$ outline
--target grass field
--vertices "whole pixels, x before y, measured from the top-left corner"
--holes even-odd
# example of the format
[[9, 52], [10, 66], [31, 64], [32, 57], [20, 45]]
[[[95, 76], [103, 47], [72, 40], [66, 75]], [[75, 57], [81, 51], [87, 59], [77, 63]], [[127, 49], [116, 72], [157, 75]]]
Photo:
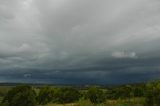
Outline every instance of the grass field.
[[77, 106], [79, 105], [73, 103], [71, 104], [50, 104], [44, 106]]
[[66, 104], [49, 104], [44, 106], [143, 106], [144, 102], [144, 98], [132, 98], [130, 99], [126, 99], [112, 100], [106, 100], [106, 102], [101, 104], [94, 104], [92, 103], [88, 100], [81, 100], [76, 103]]

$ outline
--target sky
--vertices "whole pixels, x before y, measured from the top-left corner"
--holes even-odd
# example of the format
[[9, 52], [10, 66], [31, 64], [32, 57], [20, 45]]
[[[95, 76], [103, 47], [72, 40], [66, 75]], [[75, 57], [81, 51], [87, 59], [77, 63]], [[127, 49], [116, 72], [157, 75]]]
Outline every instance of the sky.
[[0, 82], [22, 82], [41, 83], [64, 84], [111, 84], [128, 83], [141, 82], [160, 78], [160, 4], [160, 0], [0, 0]]

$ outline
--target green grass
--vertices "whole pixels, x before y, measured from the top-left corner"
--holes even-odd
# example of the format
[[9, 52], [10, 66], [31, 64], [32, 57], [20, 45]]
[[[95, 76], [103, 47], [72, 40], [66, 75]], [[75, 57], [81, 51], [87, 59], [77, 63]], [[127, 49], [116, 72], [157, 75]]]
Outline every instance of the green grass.
[[0, 105], [1, 103], [3, 99], [3, 98], [12, 87], [4, 86], [0, 86]]
[[[79, 106], [79, 105], [72, 103], [68, 104], [48, 104], [44, 106]], [[90, 106], [89, 104], [88, 106]]]
[[5, 96], [7, 93], [11, 88], [11, 87], [4, 86], [0, 86], [0, 96]]
[[124, 99], [112, 100], [108, 100], [107, 103], [108, 106], [143, 106], [144, 102], [145, 102], [144, 98], [132, 98], [128, 99]]
[[0, 97], [0, 105], [3, 99], [3, 97]]
[[47, 105], [44, 106], [143, 106], [144, 102], [144, 98], [132, 98], [130, 99], [125, 99], [111, 100], [106, 100], [106, 102], [104, 103], [98, 104], [94, 104], [89, 101], [90, 100], [81, 99], [77, 102], [76, 103], [66, 104], [57, 104], [51, 103]]

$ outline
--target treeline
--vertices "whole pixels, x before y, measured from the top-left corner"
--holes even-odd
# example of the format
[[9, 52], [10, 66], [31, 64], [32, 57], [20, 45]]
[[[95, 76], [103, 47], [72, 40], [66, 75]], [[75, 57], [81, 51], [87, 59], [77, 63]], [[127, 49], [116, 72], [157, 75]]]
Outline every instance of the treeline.
[[27, 85], [25, 85], [17, 86], [8, 91], [6, 95], [4, 97], [1, 104], [3, 106], [35, 106], [42, 105], [42, 106], [49, 103], [56, 103], [60, 104], [71, 103], [75, 103], [82, 99], [87, 100], [88, 100], [94, 104], [97, 104], [106, 102], [106, 100], [113, 100], [126, 99], [140, 97], [144, 98], [145, 102], [141, 105], [148, 106], [160, 106], [160, 81], [155, 81], [146, 84], [130, 85], [126, 85], [114, 87], [106, 88], [102, 88], [94, 86], [88, 87], [82, 90], [82, 89], [75, 88], [71, 87], [53, 87], [47, 86], [36, 89], [34, 87]]

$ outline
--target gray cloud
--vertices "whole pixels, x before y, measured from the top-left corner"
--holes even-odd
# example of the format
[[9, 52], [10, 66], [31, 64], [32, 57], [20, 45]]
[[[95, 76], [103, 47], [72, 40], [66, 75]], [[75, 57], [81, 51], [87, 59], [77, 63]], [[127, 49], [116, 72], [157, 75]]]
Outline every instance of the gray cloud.
[[120, 51], [116, 51], [118, 52], [113, 52], [112, 55], [113, 57], [118, 58], [137, 58], [138, 57], [135, 52], [128, 52]]
[[[94, 83], [93, 80], [96, 83], [107, 83], [116, 82], [116, 80], [123, 82], [128, 78], [133, 82], [138, 80], [134, 76], [140, 76], [144, 75], [147, 77], [139, 78], [139, 81], [142, 81], [158, 77], [159, 69], [159, 65], [160, 51], [159, 47], [160, 35], [160, 23], [159, 19], [160, 3], [158, 0], [133, 0], [135, 1], [127, 0], [87, 0], [85, 1], [75, 0], [16, 0], [12, 1], [8, 0], [1, 0], [0, 4], [0, 73], [4, 76], [1, 81], [11, 81], [8, 79], [13, 79], [16, 81], [19, 79], [23, 79], [20, 81], [51, 82], [56, 83], [56, 81], [62, 83], [71, 83], [73, 78], [78, 83], [80, 80], [85, 79], [84, 83]], [[28, 79], [24, 79], [24, 74], [29, 73], [33, 76]], [[155, 74], [158, 76], [151, 76], [150, 72]], [[37, 75], [33, 75], [36, 71]], [[125, 78], [121, 80], [122, 76]], [[15, 69], [14, 73], [11, 72]], [[46, 75], [52, 75], [49, 77]], [[99, 77], [95, 76], [99, 74]], [[133, 77], [127, 77], [132, 75]]]

